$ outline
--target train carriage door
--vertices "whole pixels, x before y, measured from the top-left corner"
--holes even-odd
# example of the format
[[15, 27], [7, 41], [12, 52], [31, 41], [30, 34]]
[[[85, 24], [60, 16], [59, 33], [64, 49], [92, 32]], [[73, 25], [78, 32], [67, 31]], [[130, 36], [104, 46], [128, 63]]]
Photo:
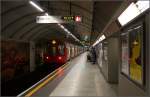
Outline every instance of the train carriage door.
[[77, 47], [77, 56], [78, 54], [78, 45]]
[[77, 55], [77, 45], [76, 47], [76, 57]]
[[72, 47], [72, 59], [74, 57], [74, 53], [73, 44]]
[[75, 49], [75, 57], [77, 55], [76, 46], [74, 47]]
[[70, 58], [70, 47], [69, 43], [66, 43], [67, 53], [67, 60], [71, 59]]
[[68, 59], [70, 59], [70, 54], [71, 56], [70, 52], [71, 54], [70, 49], [70, 44], [68, 44]]
[[72, 57], [74, 57], [74, 46], [72, 44]]
[[63, 56], [67, 55], [65, 53], [65, 49], [64, 45], [59, 45], [58, 47], [59, 55]]
[[73, 46], [71, 47], [72, 51], [72, 59], [73, 57]]

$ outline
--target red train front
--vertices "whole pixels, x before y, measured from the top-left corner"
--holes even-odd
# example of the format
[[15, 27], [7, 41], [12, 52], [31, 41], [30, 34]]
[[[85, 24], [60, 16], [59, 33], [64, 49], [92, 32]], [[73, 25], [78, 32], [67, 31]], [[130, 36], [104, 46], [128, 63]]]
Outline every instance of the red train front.
[[65, 63], [66, 63], [67, 59], [67, 51], [65, 43], [57, 40], [58, 41], [54, 40], [51, 40], [50, 42], [49, 40], [47, 52], [45, 53], [44, 54], [43, 60], [45, 64], [50, 65], [54, 65], [52, 66], [58, 67]]

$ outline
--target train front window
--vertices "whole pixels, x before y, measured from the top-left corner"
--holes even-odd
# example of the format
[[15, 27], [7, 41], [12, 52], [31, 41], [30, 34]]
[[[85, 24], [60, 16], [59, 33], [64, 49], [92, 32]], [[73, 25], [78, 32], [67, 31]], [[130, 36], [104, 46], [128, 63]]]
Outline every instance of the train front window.
[[53, 56], [57, 55], [56, 54], [56, 47], [50, 47], [49, 50], [49, 54]]
[[64, 55], [64, 45], [59, 45], [58, 48], [58, 52], [60, 55]]

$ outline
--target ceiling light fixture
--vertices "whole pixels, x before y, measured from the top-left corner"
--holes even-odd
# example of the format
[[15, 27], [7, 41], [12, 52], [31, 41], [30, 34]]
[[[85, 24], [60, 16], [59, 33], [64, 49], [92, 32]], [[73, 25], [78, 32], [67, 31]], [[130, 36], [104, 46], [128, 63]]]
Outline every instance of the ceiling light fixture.
[[44, 14], [47, 16], [49, 16], [49, 14], [47, 13]]
[[94, 47], [95, 46], [100, 42], [104, 40], [106, 38], [104, 34], [92, 45]]
[[70, 35], [77, 41], [81, 43], [83, 45], [84, 45], [81, 41], [74, 36], [69, 30], [59, 23], [57, 25], [61, 27], [59, 28], [61, 28]]
[[120, 16], [119, 15], [118, 20], [121, 25], [122, 26], [126, 25], [126, 24], [142, 13], [148, 9], [150, 8], [150, 4], [149, 6], [150, 2], [149, 0], [144, 0], [146, 1], [142, 0], [137, 0], [137, 2], [136, 3], [132, 2], [124, 11], [125, 12], [122, 12]]
[[[83, 46], [83, 43], [78, 39], [67, 29], [62, 25], [60, 23], [56, 24], [59, 26], [66, 32], [70, 35], [76, 40], [79, 41]], [[29, 3], [41, 12], [44, 12], [44, 10], [34, 2], [33, 1], [29, 1]], [[49, 16], [49, 14], [47, 13], [44, 14], [47, 16]]]
[[37, 9], [42, 12], [44, 12], [44, 10], [34, 2], [33, 1], [29, 1], [29, 3]]

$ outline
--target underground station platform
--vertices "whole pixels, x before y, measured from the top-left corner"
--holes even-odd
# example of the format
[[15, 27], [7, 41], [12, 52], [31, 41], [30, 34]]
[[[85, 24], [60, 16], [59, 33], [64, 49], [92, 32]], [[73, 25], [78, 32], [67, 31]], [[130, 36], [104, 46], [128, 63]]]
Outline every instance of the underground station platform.
[[40, 97], [57, 96], [146, 96], [150, 97], [150, 21], [150, 0], [0, 0], [1, 13], [0, 17], [1, 17], [0, 49], [1, 79], [1, 96], [31, 97], [42, 96]]

